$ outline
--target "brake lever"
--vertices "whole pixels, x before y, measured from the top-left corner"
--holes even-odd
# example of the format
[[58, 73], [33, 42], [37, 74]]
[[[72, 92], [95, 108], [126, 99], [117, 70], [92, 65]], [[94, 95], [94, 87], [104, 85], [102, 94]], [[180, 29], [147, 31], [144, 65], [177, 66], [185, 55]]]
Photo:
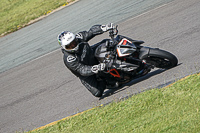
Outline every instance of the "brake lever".
[[118, 25], [116, 25], [114, 29], [115, 29], [115, 31], [114, 35], [117, 35], [118, 33]]

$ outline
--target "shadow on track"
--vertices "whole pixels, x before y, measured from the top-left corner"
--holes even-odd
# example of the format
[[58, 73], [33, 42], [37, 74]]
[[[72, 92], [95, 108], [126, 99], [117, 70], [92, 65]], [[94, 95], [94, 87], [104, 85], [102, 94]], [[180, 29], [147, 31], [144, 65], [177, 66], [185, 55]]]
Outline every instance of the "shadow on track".
[[[112, 95], [117, 93], [123, 91], [128, 88], [134, 84], [138, 83], [147, 79], [155, 75], [162, 73], [167, 70], [172, 69], [170, 68], [168, 69], [158, 69], [147, 74], [147, 75], [134, 79], [131, 81], [117, 88], [113, 89], [108, 89], [108, 90], [104, 92], [103, 96], [100, 98], [98, 99], [101, 100]], [[165, 85], [162, 85], [158, 86], [158, 88], [160, 88], [164, 86]], [[182, 63], [180, 63], [176, 66], [175, 67], [182, 65]], [[167, 83], [165, 84], [170, 84], [171, 82]], [[128, 87], [123, 87], [126, 86]]]
[[[145, 80], [153, 76], [161, 73], [169, 69], [159, 69], [154, 71], [153, 71], [144, 76], [134, 79], [131, 81], [117, 88], [113, 89], [109, 89], [106, 91], [105, 91], [103, 95], [99, 100], [101, 100], [112, 95], [117, 93], [123, 91], [131, 86], [132, 86], [132, 85]], [[126, 86], [128, 87], [123, 87]]]

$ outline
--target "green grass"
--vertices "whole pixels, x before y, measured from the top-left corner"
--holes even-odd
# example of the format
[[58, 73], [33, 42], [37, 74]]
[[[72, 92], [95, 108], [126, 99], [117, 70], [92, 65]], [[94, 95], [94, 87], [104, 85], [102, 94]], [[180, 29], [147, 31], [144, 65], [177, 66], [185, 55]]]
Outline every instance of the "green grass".
[[178, 133], [196, 133], [200, 132], [200, 74], [195, 74], [179, 81], [168, 87], [160, 89], [153, 89], [133, 96], [125, 100], [117, 102], [112, 103], [103, 107], [99, 107], [92, 110], [86, 112], [78, 116], [72, 117], [65, 120], [62, 120], [55, 125], [44, 128], [44, 129], [32, 131], [31, 133], [37, 132], [42, 133], [49, 133], [47, 132], [55, 133], [59, 132], [63, 133], [70, 132], [80, 133], [83, 132], [92, 133], [96, 132], [103, 133], [128, 133], [132, 132], [137, 133], [153, 133], [157, 132]]
[[[52, 126], [39, 130], [31, 132], [48, 132], [64, 132], [85, 132], [92, 133], [97, 132], [122, 133], [136, 132], [140, 133], [149, 132], [155, 133], [156, 132], [166, 132], [195, 133], [200, 132], [200, 75], [196, 74], [177, 82], [171, 86], [166, 88], [160, 89], [153, 89], [134, 96], [126, 100], [118, 102], [114, 102], [104, 107], [100, 107], [84, 113], [79, 116], [73, 117], [66, 120], [63, 120]], [[17, 30], [25, 26], [32, 20], [49, 13], [53, 10], [63, 5], [67, 4], [66, 0], [1, 0], [0, 9], [0, 35], [2, 36], [9, 33]]]
[[45, 15], [49, 13], [53, 10], [61, 6], [67, 5], [69, 1], [70, 2], [75, 0], [1, 0], [0, 9], [0, 35], [2, 36], [9, 33], [17, 30], [27, 25], [30, 21], [39, 17], [43, 15]]

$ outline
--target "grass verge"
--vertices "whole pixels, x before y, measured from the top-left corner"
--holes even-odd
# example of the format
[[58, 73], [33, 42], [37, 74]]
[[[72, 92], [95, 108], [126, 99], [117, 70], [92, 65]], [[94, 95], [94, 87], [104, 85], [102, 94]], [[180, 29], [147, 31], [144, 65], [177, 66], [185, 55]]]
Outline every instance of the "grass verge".
[[46, 15], [53, 11], [55, 9], [61, 6], [64, 6], [75, 0], [32, 0], [1, 0], [0, 9], [0, 35], [3, 36], [7, 34], [15, 31], [24, 27], [29, 24], [30, 21], [40, 17], [41, 16]]
[[126, 133], [133, 132], [140, 133], [149, 132], [147, 133], [164, 132], [170, 132], [191, 133], [195, 133], [200, 132], [200, 125], [199, 127], [200, 119], [200, 74], [195, 74], [188, 77], [178, 81], [172, 85], [161, 89], [153, 89], [133, 96], [128, 99], [117, 102], [114, 102], [104, 107], [100, 107], [86, 112], [78, 116], [68, 118], [68, 119], [60, 121], [56, 124], [39, 130], [29, 131], [32, 133], [38, 132], [39, 133], [45, 133], [49, 132], [53, 133], [62, 132], [60, 133], [73, 132], [83, 132], [92, 133], [97, 132], [122, 133], [120, 132]]

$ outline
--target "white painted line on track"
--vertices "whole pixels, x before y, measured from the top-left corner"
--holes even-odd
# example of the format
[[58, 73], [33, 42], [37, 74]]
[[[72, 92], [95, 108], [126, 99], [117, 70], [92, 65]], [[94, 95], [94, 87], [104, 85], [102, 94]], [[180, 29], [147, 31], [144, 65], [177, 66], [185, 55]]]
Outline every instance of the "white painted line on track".
[[132, 18], [128, 19], [125, 21], [124, 22], [135, 19], [139, 17], [147, 14], [158, 9], [162, 8], [172, 2], [168, 2], [170, 3], [164, 4], [162, 5], [150, 10], [136, 16]]
[[50, 52], [35, 58], [36, 59], [33, 59], [27, 62], [31, 62], [39, 59], [51, 54], [58, 51], [59, 50], [61, 51], [60, 47], [59, 49], [54, 50]]

